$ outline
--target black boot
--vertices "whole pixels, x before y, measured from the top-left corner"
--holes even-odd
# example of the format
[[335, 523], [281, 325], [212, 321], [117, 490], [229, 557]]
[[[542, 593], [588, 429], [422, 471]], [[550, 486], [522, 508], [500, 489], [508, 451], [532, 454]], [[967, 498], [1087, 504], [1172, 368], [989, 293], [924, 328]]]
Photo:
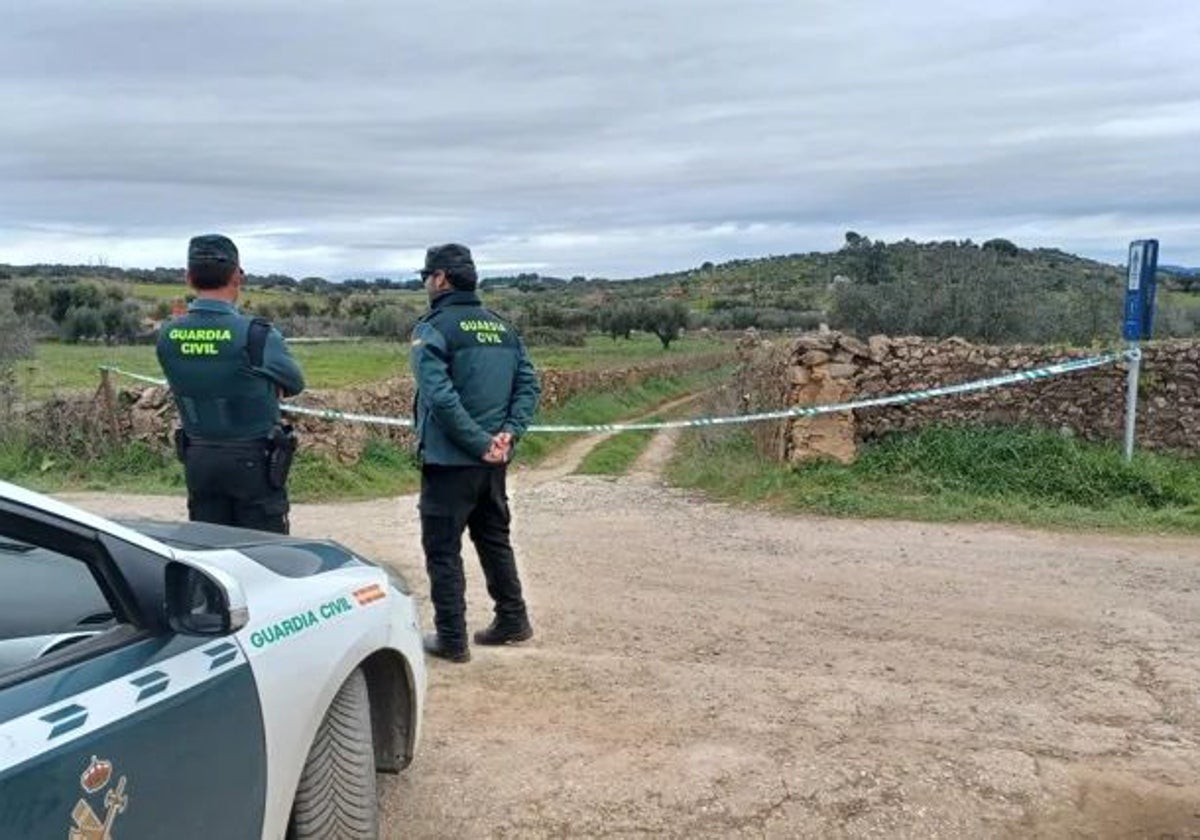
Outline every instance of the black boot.
[[495, 646], [518, 643], [533, 638], [533, 629], [527, 618], [515, 619], [502, 619], [497, 616], [486, 629], [475, 633], [473, 638], [476, 644], [488, 646]]
[[423, 646], [426, 653], [433, 656], [457, 663], [465, 663], [470, 661], [471, 657], [469, 649], [464, 645], [460, 647], [446, 645], [437, 633], [430, 633], [423, 636]]

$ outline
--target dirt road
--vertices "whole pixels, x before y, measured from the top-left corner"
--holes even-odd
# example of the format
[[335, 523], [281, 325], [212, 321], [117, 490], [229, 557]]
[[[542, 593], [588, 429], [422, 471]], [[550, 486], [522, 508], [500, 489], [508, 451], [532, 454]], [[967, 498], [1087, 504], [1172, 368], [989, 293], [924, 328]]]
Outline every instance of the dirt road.
[[[565, 468], [587, 448], [582, 443], [545, 471], [514, 475], [515, 536], [537, 634], [528, 646], [476, 651], [468, 666], [433, 662], [424, 742], [411, 770], [385, 782], [382, 797], [387, 837], [1200, 837], [1200, 540], [1055, 534], [1008, 528], [781, 517], [697, 500], [659, 485], [653, 474], [670, 440], [662, 439], [627, 480], [572, 477]], [[296, 506], [294, 532], [332, 537], [402, 569], [425, 591], [413, 497], [365, 503]], [[73, 498], [98, 511], [181, 516], [182, 500], [93, 496]], [[483, 579], [469, 554], [470, 621], [480, 628], [490, 619]]]

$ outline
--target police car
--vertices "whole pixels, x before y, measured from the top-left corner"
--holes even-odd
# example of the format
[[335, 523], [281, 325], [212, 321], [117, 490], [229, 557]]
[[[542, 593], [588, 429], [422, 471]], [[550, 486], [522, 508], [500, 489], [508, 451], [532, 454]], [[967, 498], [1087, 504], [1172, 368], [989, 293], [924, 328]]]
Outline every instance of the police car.
[[418, 738], [426, 687], [417, 608], [403, 579], [391, 570], [366, 562], [337, 544], [196, 523], [116, 523], [0, 481], [0, 838], [94, 840], [141, 838], [372, 838], [378, 831], [375, 773], [400, 771], [411, 761]]

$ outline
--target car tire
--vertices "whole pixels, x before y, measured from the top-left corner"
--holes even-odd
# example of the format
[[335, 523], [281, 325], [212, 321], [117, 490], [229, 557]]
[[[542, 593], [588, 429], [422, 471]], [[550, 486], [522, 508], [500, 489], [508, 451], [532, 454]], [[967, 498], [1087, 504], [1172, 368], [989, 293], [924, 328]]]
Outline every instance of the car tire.
[[333, 699], [318, 729], [301, 775], [294, 801], [288, 836], [292, 840], [375, 840], [378, 836], [378, 810], [374, 754], [368, 690], [365, 677], [360, 668], [350, 674]]

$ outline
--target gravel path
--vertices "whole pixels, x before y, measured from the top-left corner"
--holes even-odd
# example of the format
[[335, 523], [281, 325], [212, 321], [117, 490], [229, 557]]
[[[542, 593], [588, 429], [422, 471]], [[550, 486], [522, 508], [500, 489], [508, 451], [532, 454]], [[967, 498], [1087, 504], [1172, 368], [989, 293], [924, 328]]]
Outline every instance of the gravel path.
[[[1200, 539], [1046, 533], [1007, 527], [785, 517], [703, 501], [664, 487], [653, 477], [671, 442], [657, 439], [626, 480], [570, 476], [588, 444], [580, 442], [543, 471], [513, 471], [514, 536], [538, 635], [529, 645], [501, 650], [477, 649], [470, 665], [433, 662], [424, 742], [411, 770], [383, 784], [384, 836], [399, 838], [616, 836], [731, 837], [1200, 837], [1200, 632], [1197, 628]], [[334, 538], [402, 569], [424, 590], [414, 497], [369, 502], [295, 506], [294, 532]], [[98, 512], [181, 516], [180, 499], [90, 495], [70, 498]], [[491, 617], [482, 577], [468, 555], [469, 620], [481, 628]]]

